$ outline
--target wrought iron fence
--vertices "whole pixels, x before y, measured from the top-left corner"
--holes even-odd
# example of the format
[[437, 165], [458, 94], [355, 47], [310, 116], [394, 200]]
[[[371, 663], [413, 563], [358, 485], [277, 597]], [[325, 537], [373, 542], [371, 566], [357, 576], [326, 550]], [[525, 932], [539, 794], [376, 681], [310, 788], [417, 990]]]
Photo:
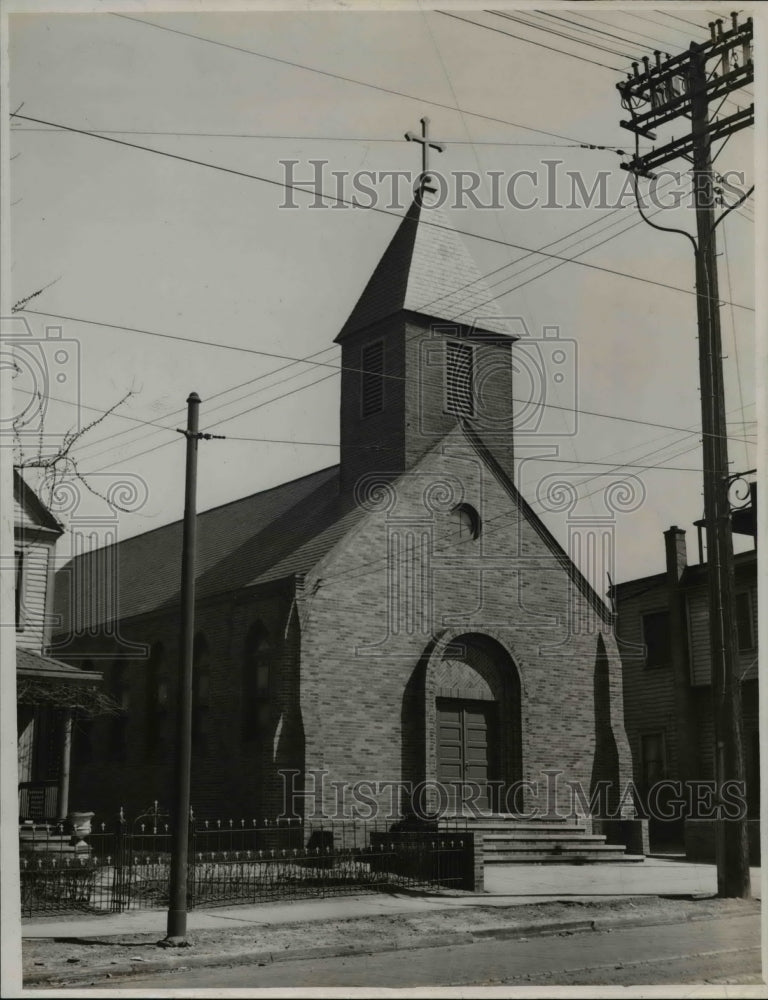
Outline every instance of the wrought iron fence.
[[[465, 830], [402, 829], [383, 823], [347, 820], [319, 823], [237, 820], [192, 820], [189, 829], [188, 902], [189, 908], [408, 888], [474, 889], [474, 837]], [[168, 903], [172, 832], [168, 817], [157, 808], [129, 823], [121, 816], [114, 824], [98, 824], [87, 836], [69, 837], [63, 828], [39, 827], [21, 843], [22, 912], [24, 916], [58, 912], [118, 912], [138, 908], [164, 908]]]

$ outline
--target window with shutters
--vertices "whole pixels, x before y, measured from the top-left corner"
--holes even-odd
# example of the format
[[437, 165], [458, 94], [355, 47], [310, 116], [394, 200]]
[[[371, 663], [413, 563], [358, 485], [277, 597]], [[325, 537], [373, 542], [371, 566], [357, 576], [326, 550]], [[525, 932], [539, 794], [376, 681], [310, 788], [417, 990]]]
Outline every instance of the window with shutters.
[[445, 408], [448, 413], [464, 416], [472, 416], [474, 412], [473, 395], [473, 369], [474, 365], [473, 348], [471, 344], [455, 342], [447, 342], [446, 347], [445, 388]]
[[384, 410], [384, 344], [381, 340], [365, 346], [362, 351], [361, 360], [361, 414], [363, 418]]
[[755, 648], [751, 594], [748, 590], [736, 593], [736, 616], [738, 640], [738, 647], [740, 652], [748, 651]]

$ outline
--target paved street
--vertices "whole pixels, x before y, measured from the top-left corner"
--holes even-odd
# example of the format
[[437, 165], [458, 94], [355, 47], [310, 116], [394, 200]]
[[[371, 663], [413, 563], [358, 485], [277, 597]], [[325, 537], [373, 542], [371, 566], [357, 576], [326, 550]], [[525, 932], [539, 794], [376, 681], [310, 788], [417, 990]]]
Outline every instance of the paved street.
[[115, 981], [114, 985], [136, 989], [321, 987], [371, 986], [394, 987], [473, 985], [520, 985], [601, 984], [612, 985], [721, 982], [760, 984], [759, 917], [755, 915], [666, 926], [639, 927], [517, 940], [491, 940], [447, 948], [420, 949], [364, 956], [276, 963], [268, 967], [241, 966], [228, 968], [201, 969]]

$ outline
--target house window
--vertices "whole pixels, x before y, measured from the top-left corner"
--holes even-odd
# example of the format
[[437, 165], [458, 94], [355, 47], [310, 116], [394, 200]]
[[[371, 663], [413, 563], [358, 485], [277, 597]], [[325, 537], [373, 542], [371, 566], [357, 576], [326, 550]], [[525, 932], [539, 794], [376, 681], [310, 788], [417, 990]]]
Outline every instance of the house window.
[[670, 664], [670, 646], [669, 615], [668, 611], [657, 611], [643, 615], [642, 623], [643, 627], [643, 639], [646, 649], [645, 666], [649, 668], [663, 667]]
[[208, 736], [209, 720], [210, 657], [207, 641], [203, 635], [199, 634], [195, 637], [193, 659], [193, 705], [192, 728], [192, 745], [193, 751], [199, 754], [205, 751]]
[[361, 358], [361, 417], [367, 417], [384, 409], [384, 344], [381, 340], [363, 347]]
[[446, 347], [445, 392], [445, 404], [446, 412], [463, 416], [472, 416], [474, 412], [473, 397], [473, 348], [471, 344], [456, 342], [447, 342]]
[[15, 625], [16, 631], [23, 631], [24, 627], [23, 601], [24, 569], [24, 552], [21, 550], [15, 550]]
[[249, 630], [244, 652], [242, 682], [242, 736], [245, 741], [252, 741], [262, 738], [268, 726], [270, 714], [270, 692], [272, 648], [268, 633], [262, 624], [257, 623]]
[[755, 649], [751, 595], [749, 591], [743, 591], [736, 594], [736, 618], [738, 641], [739, 652], [749, 651]]

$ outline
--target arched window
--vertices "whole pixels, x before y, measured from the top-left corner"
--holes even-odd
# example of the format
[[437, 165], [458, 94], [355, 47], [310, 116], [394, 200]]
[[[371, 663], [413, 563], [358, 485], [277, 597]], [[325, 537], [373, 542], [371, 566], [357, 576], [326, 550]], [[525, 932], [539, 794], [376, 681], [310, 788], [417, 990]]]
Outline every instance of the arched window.
[[451, 511], [452, 533], [458, 541], [478, 538], [481, 531], [481, 519], [476, 509], [469, 504], [460, 503]]
[[146, 686], [145, 739], [146, 756], [151, 760], [161, 760], [166, 758], [171, 739], [170, 694], [170, 680], [164, 644], [158, 641], [152, 644], [149, 659], [147, 663]]
[[269, 635], [263, 624], [256, 622], [250, 629], [247, 636], [244, 651], [242, 669], [242, 735], [244, 740], [251, 741], [262, 738], [268, 726], [270, 714], [270, 693], [272, 646]]
[[193, 706], [192, 729], [192, 745], [193, 751], [199, 754], [205, 751], [208, 737], [209, 719], [210, 654], [207, 641], [203, 635], [199, 633], [194, 639], [193, 660]]

